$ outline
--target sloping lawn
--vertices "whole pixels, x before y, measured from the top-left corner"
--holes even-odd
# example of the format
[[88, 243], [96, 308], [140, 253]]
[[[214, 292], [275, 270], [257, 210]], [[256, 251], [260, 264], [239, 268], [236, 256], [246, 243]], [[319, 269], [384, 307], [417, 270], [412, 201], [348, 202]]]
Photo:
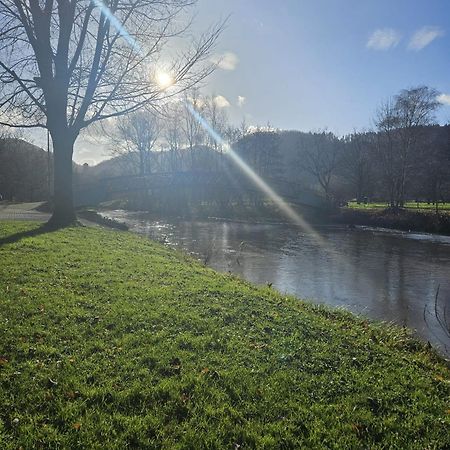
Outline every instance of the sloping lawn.
[[[36, 224], [0, 222], [0, 449], [101, 449], [152, 449], [345, 448], [442, 449], [450, 447], [450, 372], [439, 358], [401, 330], [371, 323], [346, 313], [315, 306], [207, 269], [187, 256], [130, 233], [78, 227], [50, 233], [39, 233]], [[33, 236], [16, 235], [35, 229]]]

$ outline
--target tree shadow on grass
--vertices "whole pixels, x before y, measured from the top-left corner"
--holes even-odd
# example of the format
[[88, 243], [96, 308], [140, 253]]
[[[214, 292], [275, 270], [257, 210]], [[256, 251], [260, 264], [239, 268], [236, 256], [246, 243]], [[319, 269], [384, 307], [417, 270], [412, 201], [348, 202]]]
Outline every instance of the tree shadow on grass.
[[35, 229], [22, 231], [2, 238], [0, 238], [0, 248], [4, 245], [18, 242], [24, 238], [38, 236], [44, 234], [53, 232], [58, 230], [60, 228], [50, 226], [47, 222]]

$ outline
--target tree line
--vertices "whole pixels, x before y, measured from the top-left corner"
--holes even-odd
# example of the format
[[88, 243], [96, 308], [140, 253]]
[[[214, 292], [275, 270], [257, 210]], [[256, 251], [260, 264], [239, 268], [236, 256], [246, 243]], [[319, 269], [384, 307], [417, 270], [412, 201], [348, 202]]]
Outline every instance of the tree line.
[[[163, 111], [142, 110], [118, 118], [107, 131], [111, 136], [111, 147], [114, 158], [93, 168], [75, 166], [75, 183], [79, 184], [117, 175], [150, 176], [157, 174], [171, 174], [182, 179], [192, 187], [191, 192], [182, 195], [176, 183], [172, 183], [175, 193], [161, 191], [154, 197], [145, 196], [147, 204], [142, 204], [142, 195], [137, 206], [146, 207], [167, 202], [167, 208], [180, 209], [183, 202], [189, 207], [197, 203], [215, 204], [220, 207], [246, 203], [255, 206], [263, 205], [263, 195], [254, 190], [228, 155], [228, 144], [254, 172], [270, 183], [284, 182], [320, 193], [331, 206], [354, 199], [359, 202], [374, 200], [388, 202], [392, 208], [402, 207], [407, 200], [429, 201], [437, 204], [450, 199], [450, 125], [440, 126], [435, 123], [435, 113], [439, 105], [436, 100], [437, 92], [427, 87], [421, 86], [404, 90], [380, 106], [374, 119], [374, 129], [352, 133], [339, 137], [328, 131], [305, 132], [280, 130], [269, 127], [250, 127], [244, 122], [237, 127], [230, 124], [224, 109], [220, 107], [215, 95], [205, 96], [197, 89], [186, 91], [181, 100], [170, 102]], [[30, 152], [24, 141], [5, 137], [0, 142], [0, 191], [5, 198], [30, 201], [46, 199], [52, 191], [48, 184], [52, 176], [48, 153]], [[214, 139], [192, 113], [193, 108], [222, 138], [221, 142]]]
[[[221, 173], [221, 189], [229, 191], [230, 202], [235, 195], [232, 188], [233, 180], [239, 179], [240, 170], [228, 158], [228, 145], [259, 175], [265, 179], [298, 184], [321, 193], [331, 206], [353, 199], [359, 202], [370, 200], [387, 201], [393, 209], [402, 207], [407, 200], [439, 202], [450, 198], [450, 125], [440, 126], [435, 123], [435, 114], [440, 105], [436, 100], [438, 93], [432, 88], [420, 86], [403, 90], [380, 106], [374, 118], [375, 129], [355, 132], [339, 137], [328, 131], [305, 132], [276, 130], [270, 127], [248, 127], [244, 122], [238, 127], [230, 125], [223, 108], [219, 108], [215, 96], [202, 96], [198, 90], [187, 91], [181, 101], [171, 103], [164, 112], [142, 111], [125, 116], [118, 121], [111, 144], [121, 174], [148, 175], [152, 173], [205, 172]], [[223, 137], [223, 141], [216, 141], [198, 119], [200, 115], [216, 133]], [[223, 199], [226, 193], [215, 193]], [[192, 108], [198, 115], [192, 114]]]

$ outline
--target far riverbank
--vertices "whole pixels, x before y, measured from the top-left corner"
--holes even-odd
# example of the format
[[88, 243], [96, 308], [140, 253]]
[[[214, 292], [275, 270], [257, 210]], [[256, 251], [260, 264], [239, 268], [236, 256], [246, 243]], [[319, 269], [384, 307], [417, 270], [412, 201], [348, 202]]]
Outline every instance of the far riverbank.
[[445, 212], [436, 214], [435, 212], [427, 211], [414, 211], [407, 209], [392, 210], [392, 209], [365, 209], [342, 208], [337, 214], [333, 214], [330, 218], [332, 222], [350, 225], [360, 225], [383, 228], [395, 229], [403, 231], [408, 231], [423, 232], [437, 234], [450, 235], [450, 214]]

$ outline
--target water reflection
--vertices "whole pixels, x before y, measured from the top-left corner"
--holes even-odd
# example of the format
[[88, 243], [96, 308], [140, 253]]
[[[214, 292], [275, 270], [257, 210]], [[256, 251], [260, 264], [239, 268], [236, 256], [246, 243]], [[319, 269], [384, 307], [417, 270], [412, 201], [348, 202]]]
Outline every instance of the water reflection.
[[450, 340], [438, 323], [434, 313], [436, 293], [439, 285], [439, 307], [450, 315], [450, 237], [402, 233], [385, 230], [349, 229], [342, 227], [324, 227], [319, 230], [328, 246], [335, 251], [331, 253], [320, 246], [311, 236], [297, 228], [284, 225], [252, 224], [229, 222], [193, 222], [187, 221], [157, 222], [142, 214], [111, 210], [107, 215], [127, 222], [133, 230], [190, 252], [215, 269], [226, 272], [230, 271], [254, 283], [261, 284], [272, 283], [277, 290], [318, 302], [346, 308], [354, 312], [412, 328], [423, 338], [439, 346], [443, 352], [450, 356]]

